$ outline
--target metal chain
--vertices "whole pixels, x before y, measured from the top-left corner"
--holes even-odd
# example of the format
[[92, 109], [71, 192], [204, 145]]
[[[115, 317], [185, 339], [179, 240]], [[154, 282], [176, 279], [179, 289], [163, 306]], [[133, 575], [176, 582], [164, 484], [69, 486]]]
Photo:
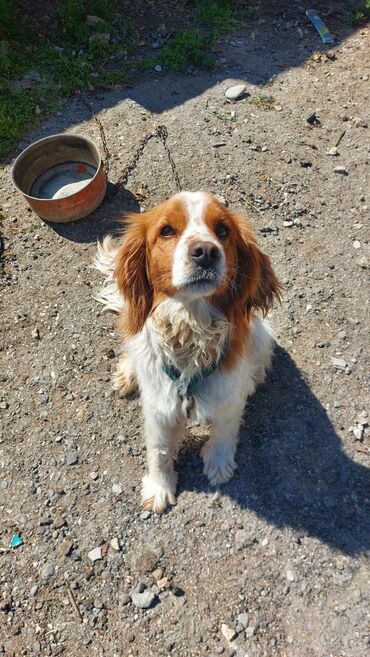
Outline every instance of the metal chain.
[[178, 191], [182, 190], [180, 179], [173, 159], [167, 143], [168, 133], [167, 129], [163, 124], [156, 127], [155, 131], [147, 134], [143, 137], [137, 149], [132, 158], [119, 177], [115, 184], [117, 185], [124, 186], [127, 182], [129, 176], [136, 167], [139, 160], [146, 146], [152, 138], [157, 137], [162, 143], [170, 164], [176, 186]]
[[[154, 132], [148, 133], [142, 138], [139, 145], [130, 161], [126, 166], [116, 182], [115, 183], [116, 186], [122, 186], [126, 185], [129, 177], [132, 172], [136, 167], [139, 160], [146, 146], [152, 138], [157, 137], [161, 142], [166, 153], [171, 168], [177, 191], [181, 191], [182, 187], [177, 169], [169, 148], [167, 144], [168, 131], [165, 125], [160, 125], [155, 128]], [[91, 112], [93, 118], [98, 125], [104, 153], [104, 170], [108, 178], [110, 164], [111, 154], [108, 148], [104, 128], [101, 122], [94, 112], [92, 106], [83, 98], [80, 99]]]

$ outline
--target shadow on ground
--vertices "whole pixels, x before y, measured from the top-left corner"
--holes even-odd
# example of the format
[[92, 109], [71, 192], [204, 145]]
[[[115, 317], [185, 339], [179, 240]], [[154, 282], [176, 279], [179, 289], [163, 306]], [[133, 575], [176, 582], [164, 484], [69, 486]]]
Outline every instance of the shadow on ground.
[[71, 241], [79, 243], [89, 243], [99, 241], [103, 239], [105, 235], [109, 235], [117, 236], [121, 234], [124, 224], [123, 218], [126, 213], [136, 212], [140, 212], [140, 205], [132, 193], [122, 187], [108, 183], [107, 194], [101, 206], [90, 215], [83, 219], [76, 222], [66, 223], [62, 223], [46, 222], [49, 227], [59, 235]]
[[[346, 554], [354, 555], [370, 549], [370, 470], [354, 462], [343, 453], [341, 443], [322, 405], [313, 394], [288, 353], [277, 346], [272, 369], [265, 384], [259, 388], [248, 404], [237, 455], [239, 469], [233, 480], [220, 488], [222, 495], [227, 495], [242, 507], [247, 508], [277, 527], [290, 527], [304, 535], [312, 536]], [[179, 473], [179, 490], [211, 491], [201, 471], [202, 467], [198, 447], [190, 441], [181, 452], [177, 469]]]
[[[216, 59], [220, 62], [226, 61], [213, 72], [195, 70], [182, 74], [165, 70], [159, 74], [151, 72], [142, 75], [135, 81], [135, 85], [118, 91], [99, 89], [95, 92], [68, 99], [69, 112], [51, 118], [39, 131], [42, 136], [64, 131], [89, 119], [92, 111], [97, 114], [128, 99], [155, 114], [160, 114], [184, 103], [226, 80], [243, 80], [249, 85], [255, 85], [268, 95], [268, 89], [263, 89], [274, 77], [287, 70], [300, 67], [318, 51], [324, 52], [337, 47], [359, 29], [351, 26], [351, 15], [360, 2], [349, 3], [344, 1], [333, 3], [312, 0], [292, 2], [276, 0], [272, 2], [262, 1], [258, 11], [258, 20], [247, 22], [244, 26], [220, 39], [215, 48]], [[307, 8], [315, 9], [324, 20], [335, 39], [334, 44], [324, 45], [305, 14]], [[164, 20], [167, 9], [159, 7], [153, 23], [153, 29]], [[37, 138], [37, 133], [29, 136], [18, 145], [18, 152]], [[297, 28], [305, 35], [301, 39]]]

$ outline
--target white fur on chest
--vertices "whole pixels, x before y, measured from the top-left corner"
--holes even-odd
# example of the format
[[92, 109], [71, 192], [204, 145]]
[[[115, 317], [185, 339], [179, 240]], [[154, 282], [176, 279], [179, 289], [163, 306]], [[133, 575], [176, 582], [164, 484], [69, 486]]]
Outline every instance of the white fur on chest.
[[[176, 301], [169, 300], [160, 305], [153, 317], [149, 319], [141, 333], [129, 340], [127, 346], [135, 367], [144, 407], [150, 412], [160, 413], [167, 421], [174, 420], [184, 413], [184, 407], [180, 398], [178, 386], [163, 370], [163, 364], [168, 363], [182, 372], [181, 379], [185, 387], [194, 374], [209, 367], [227, 346], [231, 328], [226, 318], [203, 300], [189, 308]], [[190, 418], [199, 422], [210, 422], [215, 414], [235, 404], [239, 404], [254, 392], [257, 383], [262, 379], [271, 357], [272, 339], [268, 325], [264, 322], [256, 318], [252, 321], [246, 341], [251, 342], [233, 370], [217, 369], [200, 383], [192, 393], [194, 404]]]

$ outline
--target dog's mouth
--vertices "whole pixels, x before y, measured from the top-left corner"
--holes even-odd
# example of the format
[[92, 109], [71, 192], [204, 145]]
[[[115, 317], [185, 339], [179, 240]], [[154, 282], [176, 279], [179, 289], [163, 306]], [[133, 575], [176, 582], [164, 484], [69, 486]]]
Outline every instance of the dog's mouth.
[[198, 292], [205, 290], [213, 289], [218, 286], [219, 282], [219, 278], [218, 274], [214, 271], [208, 271], [193, 277], [184, 284], [184, 288], [189, 291]]

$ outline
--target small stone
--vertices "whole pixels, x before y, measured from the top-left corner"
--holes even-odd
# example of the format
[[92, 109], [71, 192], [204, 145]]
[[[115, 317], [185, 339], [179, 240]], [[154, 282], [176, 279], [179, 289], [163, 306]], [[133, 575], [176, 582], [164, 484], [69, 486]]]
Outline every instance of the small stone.
[[117, 496], [122, 494], [123, 490], [123, 488], [120, 484], [116, 484], [116, 483], [112, 485], [112, 490], [113, 494]]
[[316, 112], [311, 112], [306, 119], [307, 123], [308, 123], [311, 125], [319, 125], [320, 123], [320, 121], [316, 114]]
[[329, 149], [326, 154], [329, 156], [338, 156], [339, 154], [339, 152], [337, 148], [335, 147], [333, 147]]
[[131, 600], [135, 607], [142, 609], [146, 609], [150, 608], [157, 598], [155, 594], [148, 590], [147, 590], [140, 593], [135, 590], [131, 595]]
[[353, 429], [353, 433], [356, 439], [357, 440], [361, 441], [363, 438], [364, 430], [363, 432], [363, 427], [356, 427]]
[[334, 172], [339, 174], [347, 176], [348, 175], [348, 171], [345, 166], [341, 165], [339, 165], [334, 168]]
[[99, 473], [95, 471], [94, 471], [90, 473], [90, 478], [94, 481], [96, 481], [99, 477]]
[[353, 121], [355, 127], [359, 127], [366, 128], [368, 127], [368, 123], [365, 120], [358, 117], [355, 117]]
[[73, 541], [68, 540], [64, 540], [59, 546], [57, 552], [59, 556], [68, 556], [72, 550], [74, 545]]
[[237, 622], [242, 625], [244, 629], [248, 627], [249, 620], [249, 616], [248, 613], [244, 612], [242, 613], [240, 613], [237, 617]]
[[283, 109], [284, 108], [280, 105], [275, 105], [275, 109], [276, 111], [281, 112]]
[[366, 256], [363, 256], [357, 260], [356, 263], [358, 266], [364, 269], [366, 269], [368, 266], [368, 261]]
[[97, 547], [88, 552], [88, 557], [94, 564], [94, 562], [102, 559], [103, 558], [102, 553], [102, 549], [101, 547]]
[[256, 630], [255, 626], [248, 626], [246, 630], [246, 635], [249, 639], [250, 638], [254, 635]]
[[89, 26], [96, 26], [96, 25], [104, 23], [104, 20], [97, 16], [93, 15], [87, 15], [86, 18], [86, 24]]
[[360, 248], [361, 248], [361, 242], [357, 240], [355, 240], [352, 245], [356, 250]]
[[154, 66], [154, 70], [157, 72], [162, 72], [162, 66], [158, 64]]
[[150, 518], [151, 516], [151, 512], [149, 511], [145, 511], [140, 514], [140, 519], [142, 520], [146, 520]]
[[63, 527], [66, 523], [66, 521], [62, 516], [58, 515], [59, 516], [56, 516], [54, 520], [53, 525], [55, 529], [59, 529]]
[[168, 585], [169, 582], [168, 577], [164, 577], [158, 580], [157, 581], [157, 586], [161, 589], [165, 589]]
[[292, 569], [287, 569], [286, 572], [286, 577], [290, 583], [295, 581], [295, 577], [294, 573]]
[[36, 585], [33, 585], [30, 590], [30, 595], [34, 597], [34, 595], [35, 597], [38, 591], [39, 587], [36, 583]]
[[157, 565], [159, 558], [157, 554], [151, 550], [147, 549], [140, 554], [138, 554], [134, 560], [134, 566], [135, 570], [141, 573], [148, 573], [153, 572]]
[[34, 339], [39, 340], [40, 338], [40, 333], [38, 328], [37, 327], [32, 330], [31, 335]]
[[290, 220], [287, 220], [283, 221], [283, 226], [286, 227], [292, 227], [294, 224], [294, 222]]
[[162, 579], [163, 575], [163, 570], [160, 568], [156, 568], [152, 573], [153, 578], [157, 581]]
[[121, 548], [120, 547], [119, 539], [116, 537], [114, 537], [110, 542], [110, 544], [113, 549], [118, 552]]
[[331, 359], [333, 367], [342, 371], [345, 371], [347, 367], [347, 364], [345, 360], [340, 358], [332, 357], [332, 359]]
[[41, 578], [47, 581], [52, 575], [54, 575], [55, 570], [54, 566], [52, 562], [46, 562], [42, 568], [41, 571]]
[[246, 90], [246, 86], [244, 84], [240, 84], [228, 88], [226, 92], [225, 91], [225, 95], [228, 100], [232, 100], [234, 101], [240, 99], [245, 94]]
[[135, 641], [135, 636], [133, 632], [129, 632], [127, 635], [127, 640], [131, 643]]
[[68, 450], [70, 451], [67, 451], [65, 460], [66, 460], [67, 465], [71, 466], [77, 464], [78, 462], [78, 456], [77, 451], [73, 450]]
[[222, 623], [221, 626], [221, 633], [227, 642], [229, 643], [235, 639], [237, 635], [236, 634], [235, 630], [224, 623]]

